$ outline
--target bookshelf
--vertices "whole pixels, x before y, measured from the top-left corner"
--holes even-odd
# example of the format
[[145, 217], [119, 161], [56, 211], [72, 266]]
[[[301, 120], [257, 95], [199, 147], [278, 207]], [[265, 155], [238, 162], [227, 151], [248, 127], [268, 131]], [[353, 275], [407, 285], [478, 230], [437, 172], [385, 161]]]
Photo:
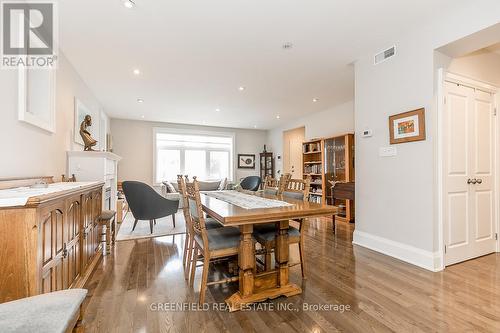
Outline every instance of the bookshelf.
[[323, 140], [319, 139], [308, 141], [303, 143], [303, 177], [311, 176], [311, 186], [309, 198], [310, 201], [320, 203], [324, 202], [323, 193], [325, 193], [325, 186], [323, 170], [324, 159], [323, 158]]
[[337, 200], [333, 203], [331, 191], [332, 182], [340, 181], [345, 182], [354, 182], [354, 134], [346, 134], [339, 136], [316, 139], [309, 141], [303, 143], [303, 173], [304, 177], [311, 176], [311, 191], [309, 200], [313, 202], [332, 204], [340, 207], [340, 212], [337, 219], [350, 222], [354, 220], [354, 202], [350, 200]]

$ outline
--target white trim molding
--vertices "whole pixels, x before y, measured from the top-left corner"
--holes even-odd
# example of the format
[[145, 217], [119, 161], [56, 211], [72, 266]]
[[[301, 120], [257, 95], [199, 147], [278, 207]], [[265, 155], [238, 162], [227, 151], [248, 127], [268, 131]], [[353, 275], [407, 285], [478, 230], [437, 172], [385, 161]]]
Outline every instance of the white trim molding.
[[353, 244], [361, 246], [395, 258], [420, 267], [435, 272], [442, 270], [440, 263], [441, 259], [438, 251], [434, 252], [428, 251], [398, 242], [374, 235], [357, 230], [355, 230], [353, 236]]

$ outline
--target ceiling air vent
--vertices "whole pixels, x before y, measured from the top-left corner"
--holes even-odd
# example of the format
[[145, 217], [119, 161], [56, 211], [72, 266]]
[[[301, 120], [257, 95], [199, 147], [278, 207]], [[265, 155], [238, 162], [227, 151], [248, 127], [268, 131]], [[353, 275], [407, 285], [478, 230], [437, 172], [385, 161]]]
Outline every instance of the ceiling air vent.
[[396, 50], [395, 46], [392, 47], [383, 51], [379, 53], [374, 56], [374, 64], [376, 65], [381, 63], [394, 56], [396, 52]]

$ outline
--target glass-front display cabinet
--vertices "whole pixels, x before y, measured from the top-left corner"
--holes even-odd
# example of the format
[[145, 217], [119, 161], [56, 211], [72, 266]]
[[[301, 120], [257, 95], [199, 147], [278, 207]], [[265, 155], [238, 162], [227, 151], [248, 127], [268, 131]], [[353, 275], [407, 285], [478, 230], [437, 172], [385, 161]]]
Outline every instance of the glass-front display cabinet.
[[351, 222], [354, 220], [354, 200], [336, 200], [333, 203], [332, 193], [332, 189], [336, 182], [354, 182], [354, 134], [347, 134], [342, 136], [327, 138], [324, 139], [324, 153], [325, 185], [326, 203], [332, 205], [338, 206], [340, 211], [336, 218]]

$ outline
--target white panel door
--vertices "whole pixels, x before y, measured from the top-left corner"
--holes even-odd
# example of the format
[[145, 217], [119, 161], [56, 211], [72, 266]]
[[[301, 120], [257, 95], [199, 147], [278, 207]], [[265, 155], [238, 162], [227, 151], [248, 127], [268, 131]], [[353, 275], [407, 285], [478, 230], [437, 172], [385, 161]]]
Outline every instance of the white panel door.
[[302, 144], [305, 139], [305, 127], [294, 129], [283, 132], [284, 151], [284, 162], [283, 173], [290, 173], [293, 179], [301, 179], [303, 175]]
[[444, 220], [444, 239], [446, 247], [445, 260], [445, 266], [494, 252], [495, 248], [495, 152], [495, 136], [494, 107], [493, 96], [489, 93], [453, 83], [445, 82], [445, 89], [446, 102], [443, 120], [444, 124], [443, 142], [444, 188], [443, 216]]

